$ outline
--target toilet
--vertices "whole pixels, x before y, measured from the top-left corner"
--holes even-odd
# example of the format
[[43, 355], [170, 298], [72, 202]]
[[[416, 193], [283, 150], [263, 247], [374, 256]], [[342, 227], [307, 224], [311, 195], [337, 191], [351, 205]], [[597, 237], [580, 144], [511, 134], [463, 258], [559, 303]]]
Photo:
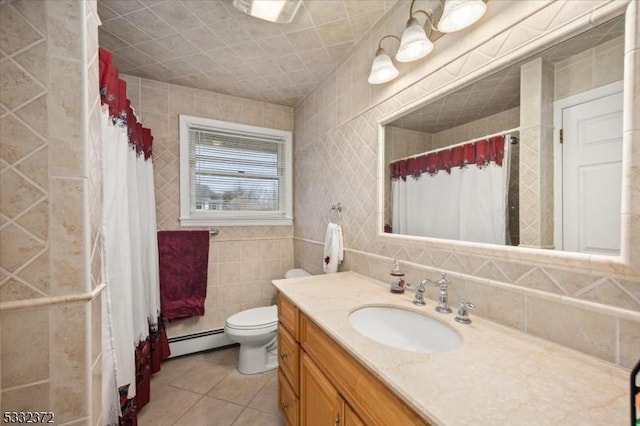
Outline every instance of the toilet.
[[[240, 344], [238, 370], [243, 374], [255, 374], [277, 368], [278, 364], [277, 357], [277, 330], [278, 320], [277, 305], [253, 308], [236, 313], [228, 318], [224, 327], [225, 333], [230, 340]], [[285, 278], [293, 278], [311, 276], [308, 272], [301, 269], [293, 269], [286, 272]]]

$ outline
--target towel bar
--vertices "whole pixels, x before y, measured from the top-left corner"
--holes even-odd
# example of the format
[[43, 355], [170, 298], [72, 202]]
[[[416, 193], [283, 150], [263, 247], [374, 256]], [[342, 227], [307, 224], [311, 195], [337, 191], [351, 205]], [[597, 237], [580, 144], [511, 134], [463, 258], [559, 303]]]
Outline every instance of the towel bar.
[[212, 228], [214, 229], [210, 229], [209, 234], [211, 236], [215, 236], [219, 235], [219, 229], [217, 228]]

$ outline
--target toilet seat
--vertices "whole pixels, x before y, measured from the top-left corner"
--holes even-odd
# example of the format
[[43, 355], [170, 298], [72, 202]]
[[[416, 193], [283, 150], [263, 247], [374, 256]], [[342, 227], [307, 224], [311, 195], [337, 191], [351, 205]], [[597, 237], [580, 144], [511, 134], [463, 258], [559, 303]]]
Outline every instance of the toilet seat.
[[277, 328], [277, 324], [278, 320], [277, 315], [277, 305], [272, 305], [272, 306], [253, 308], [235, 314], [229, 317], [226, 322], [226, 326], [231, 329], [238, 330], [258, 330], [273, 329]]

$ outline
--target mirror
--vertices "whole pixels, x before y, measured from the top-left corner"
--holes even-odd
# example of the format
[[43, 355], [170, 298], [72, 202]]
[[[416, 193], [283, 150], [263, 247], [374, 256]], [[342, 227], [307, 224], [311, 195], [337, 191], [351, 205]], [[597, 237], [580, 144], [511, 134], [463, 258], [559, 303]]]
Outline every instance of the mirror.
[[[618, 256], [620, 247], [620, 206], [622, 177], [622, 90], [625, 16], [620, 16], [552, 46], [537, 54], [382, 123], [384, 140], [383, 215], [384, 232], [407, 235]], [[559, 130], [563, 128], [562, 142]]]

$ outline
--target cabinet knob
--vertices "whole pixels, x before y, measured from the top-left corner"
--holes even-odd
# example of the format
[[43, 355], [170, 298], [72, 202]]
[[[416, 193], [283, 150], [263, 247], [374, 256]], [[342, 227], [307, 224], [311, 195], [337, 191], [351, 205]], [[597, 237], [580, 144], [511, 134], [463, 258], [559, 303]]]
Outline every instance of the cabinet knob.
[[281, 352], [280, 356], [283, 360], [284, 359], [288, 357], [288, 353], [286, 352]]
[[334, 423], [334, 426], [339, 426], [340, 422], [340, 418], [339, 413], [337, 414], [336, 415]]
[[288, 403], [284, 402], [282, 402], [281, 405], [281, 407], [283, 410], [288, 408], [289, 407]]

